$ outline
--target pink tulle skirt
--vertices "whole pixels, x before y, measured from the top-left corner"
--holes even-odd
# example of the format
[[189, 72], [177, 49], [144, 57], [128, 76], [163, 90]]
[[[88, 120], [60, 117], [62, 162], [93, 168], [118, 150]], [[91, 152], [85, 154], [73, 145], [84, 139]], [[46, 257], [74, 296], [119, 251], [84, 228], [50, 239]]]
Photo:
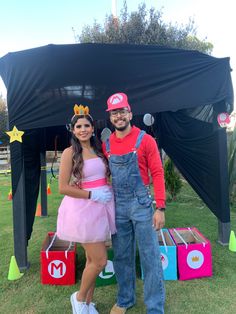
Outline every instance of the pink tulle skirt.
[[[115, 218], [114, 199], [109, 202], [104, 204], [87, 199], [73, 198], [74, 197], [65, 196], [62, 201], [58, 211], [57, 226], [57, 234], [59, 238], [64, 240], [82, 243], [88, 243], [101, 242], [105, 241], [110, 238], [110, 235], [116, 232], [115, 222]], [[107, 185], [93, 189], [101, 189], [106, 188], [107, 190]]]

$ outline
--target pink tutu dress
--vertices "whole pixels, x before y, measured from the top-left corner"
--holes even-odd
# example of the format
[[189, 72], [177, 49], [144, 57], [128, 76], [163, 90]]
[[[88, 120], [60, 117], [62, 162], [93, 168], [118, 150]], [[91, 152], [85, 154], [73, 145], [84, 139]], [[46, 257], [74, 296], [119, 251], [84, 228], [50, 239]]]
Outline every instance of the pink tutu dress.
[[[68, 196], [64, 196], [58, 211], [57, 226], [57, 235], [60, 239], [74, 242], [85, 243], [91, 243], [105, 241], [110, 238], [110, 235], [116, 233], [115, 219], [114, 199], [105, 204], [88, 199], [76, 198]], [[111, 186], [108, 185], [105, 176], [105, 165], [100, 157], [89, 159], [84, 161], [82, 187], [83, 189], [92, 191], [96, 189], [111, 189]]]

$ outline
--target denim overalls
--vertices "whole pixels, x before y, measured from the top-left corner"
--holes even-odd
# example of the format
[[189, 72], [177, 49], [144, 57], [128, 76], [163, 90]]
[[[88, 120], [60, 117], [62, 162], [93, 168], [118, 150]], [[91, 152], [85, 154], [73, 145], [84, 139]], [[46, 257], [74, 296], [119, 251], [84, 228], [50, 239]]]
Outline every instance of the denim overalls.
[[118, 283], [118, 289], [117, 302], [118, 306], [127, 308], [135, 305], [135, 292], [136, 272], [135, 268], [136, 246], [136, 239], [138, 243], [139, 253], [144, 275], [144, 301], [146, 305], [148, 314], [155, 314], [164, 313], [165, 290], [163, 280], [163, 274], [160, 256], [159, 245], [157, 239], [157, 234], [152, 225], [153, 212], [152, 199], [147, 187], [143, 183], [138, 164], [137, 151], [145, 132], [141, 131], [137, 139], [133, 152], [123, 155], [114, 155], [110, 154], [110, 145], [109, 138], [106, 142], [106, 148], [108, 155], [109, 164], [112, 176], [112, 185], [114, 190], [115, 200], [115, 209], [117, 233], [112, 236], [112, 243], [114, 251], [114, 266]]

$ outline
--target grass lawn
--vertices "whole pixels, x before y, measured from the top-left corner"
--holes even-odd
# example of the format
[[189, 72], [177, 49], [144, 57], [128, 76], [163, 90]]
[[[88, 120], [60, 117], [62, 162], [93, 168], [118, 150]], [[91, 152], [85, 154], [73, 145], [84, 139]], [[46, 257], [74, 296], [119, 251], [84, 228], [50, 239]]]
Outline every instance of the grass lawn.
[[[32, 237], [29, 243], [28, 252], [28, 258], [31, 266], [21, 279], [14, 281], [8, 281], [7, 277], [9, 268], [10, 259], [13, 254], [12, 203], [6, 199], [10, 188], [10, 177], [0, 176], [0, 247], [1, 251], [0, 258], [0, 313], [33, 314], [31, 313], [63, 314], [72, 312], [69, 298], [70, 294], [79, 288], [81, 274], [85, 260], [80, 246], [78, 246], [77, 284], [73, 286], [57, 286], [41, 285], [40, 280], [40, 251], [42, 243], [48, 231], [55, 231], [57, 213], [57, 209], [61, 199], [57, 192], [57, 180], [53, 181], [51, 185], [52, 194], [48, 198], [48, 218], [36, 217]], [[213, 277], [186, 281], [166, 281], [166, 314], [180, 314], [184, 313], [197, 314], [231, 314], [236, 312], [236, 253], [230, 252], [227, 247], [223, 247], [217, 243], [218, 229], [217, 219], [192, 190], [188, 185], [185, 183], [177, 202], [167, 203], [166, 222], [166, 228], [195, 226], [211, 241], [213, 260]], [[95, 292], [95, 300], [100, 314], [108, 314], [115, 300], [116, 292], [116, 285], [98, 287]], [[138, 275], [137, 282], [137, 304], [126, 313], [130, 314], [144, 314], [142, 281]], [[236, 204], [231, 210], [231, 227], [236, 233]]]

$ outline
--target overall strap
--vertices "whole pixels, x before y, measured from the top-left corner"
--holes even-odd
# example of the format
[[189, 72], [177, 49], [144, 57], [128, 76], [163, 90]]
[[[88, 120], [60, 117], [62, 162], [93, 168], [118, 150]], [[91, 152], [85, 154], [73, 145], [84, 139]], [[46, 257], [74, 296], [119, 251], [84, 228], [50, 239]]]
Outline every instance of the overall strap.
[[110, 140], [109, 139], [111, 138], [109, 138], [105, 141], [106, 151], [109, 155], [110, 151]]
[[139, 134], [135, 145], [135, 147], [136, 151], [139, 147], [141, 143], [143, 136], [147, 133], [145, 131], [141, 130]]

